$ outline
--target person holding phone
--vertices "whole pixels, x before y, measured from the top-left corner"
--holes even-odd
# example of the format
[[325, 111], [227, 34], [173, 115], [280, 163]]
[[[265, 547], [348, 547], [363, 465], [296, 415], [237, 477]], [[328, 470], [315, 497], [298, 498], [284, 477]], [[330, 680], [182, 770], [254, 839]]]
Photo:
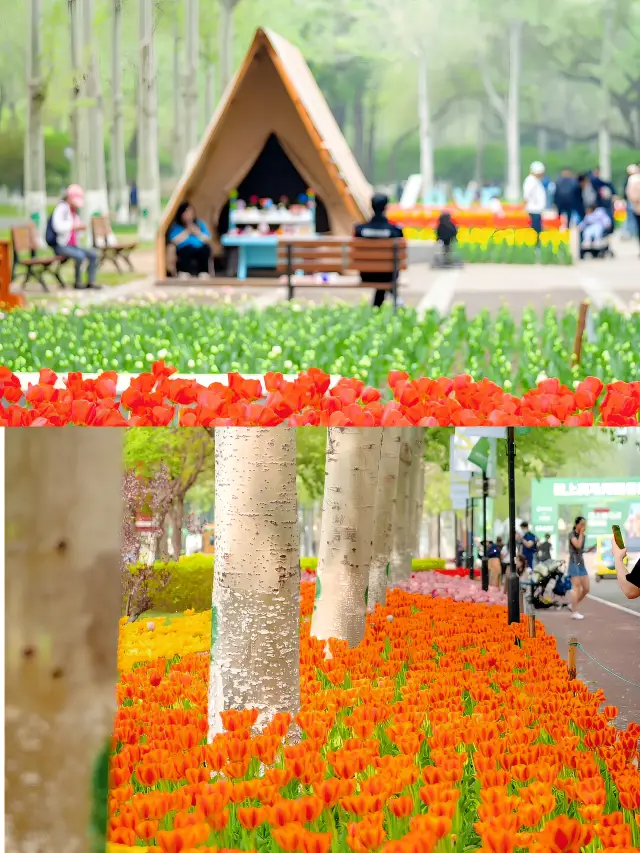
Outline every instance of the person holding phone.
[[631, 572], [628, 572], [626, 562], [627, 552], [619, 525], [614, 525], [612, 529], [613, 531], [613, 537], [612, 548], [618, 583], [621, 590], [628, 599], [632, 600], [640, 597], [640, 558], [636, 563]]
[[[579, 610], [579, 605], [589, 592], [590, 585], [588, 573], [584, 562], [586, 527], [585, 517], [579, 516], [575, 519], [574, 526], [569, 537], [569, 565], [567, 574], [571, 581], [572, 587], [572, 603], [571, 608], [572, 618], [581, 620], [585, 617]], [[585, 550], [590, 552], [595, 550], [595, 546]]]

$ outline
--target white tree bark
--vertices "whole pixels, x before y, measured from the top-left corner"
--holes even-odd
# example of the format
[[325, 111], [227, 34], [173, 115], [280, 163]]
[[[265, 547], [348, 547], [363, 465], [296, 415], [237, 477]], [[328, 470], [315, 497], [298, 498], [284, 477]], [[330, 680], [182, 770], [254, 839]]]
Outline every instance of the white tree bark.
[[122, 28], [123, 0], [112, 0], [112, 58], [111, 81], [112, 116], [110, 155], [110, 205], [115, 214], [116, 222], [125, 223], [129, 221], [129, 193], [126, 173], [122, 73]]
[[422, 182], [422, 198], [423, 204], [427, 205], [434, 186], [435, 177], [434, 160], [434, 154], [429, 93], [428, 64], [428, 57], [425, 49], [421, 49], [418, 58], [418, 102], [420, 149], [420, 167]]
[[234, 10], [239, 0], [220, 0], [220, 67], [221, 89], [224, 93], [233, 76], [234, 58]]
[[220, 712], [228, 709], [259, 708], [260, 714], [257, 725], [264, 725], [278, 712], [298, 713], [300, 698], [299, 673], [299, 611], [300, 583], [299, 540], [296, 489], [296, 429], [282, 426], [275, 428], [216, 428], [215, 433], [215, 567], [212, 600], [212, 642], [208, 715], [210, 740], [222, 730]]
[[97, 57], [97, 50], [94, 43], [95, 15], [94, 0], [84, 0], [83, 19], [83, 42], [85, 77], [85, 89], [88, 135], [88, 161], [87, 182], [85, 188], [85, 206], [82, 216], [88, 221], [93, 215], [108, 215], [109, 209], [106, 175], [104, 135], [104, 118], [103, 101]]
[[154, 49], [153, 0], [138, 0], [140, 58], [139, 81], [138, 153], [137, 162], [138, 178], [137, 183], [140, 215], [138, 233], [139, 240], [150, 241], [155, 239], [161, 212], [160, 207], [160, 190], [157, 105], [157, 87]]
[[615, 5], [614, 0], [605, 0], [603, 12], [604, 19], [600, 77], [601, 77], [600, 93], [601, 101], [601, 109], [598, 138], [598, 146], [600, 177], [606, 181], [610, 181], [612, 173], [611, 150], [611, 95], [609, 83], [609, 79], [612, 49], [612, 39], [613, 17]]
[[393, 587], [398, 583], [409, 579], [411, 574], [411, 555], [408, 546], [408, 532], [411, 525], [410, 496], [410, 475], [413, 450], [411, 435], [413, 428], [402, 428], [402, 437], [399, 455], [399, 465], [397, 485], [392, 548], [390, 564], [390, 570], [388, 586]]
[[27, 60], [28, 99], [26, 123], [24, 169], [24, 185], [25, 211], [36, 227], [41, 238], [44, 236], [47, 218], [45, 160], [43, 121], [43, 109], [46, 96], [46, 89], [42, 74], [42, 0], [30, 0], [30, 18]]
[[323, 640], [334, 638], [347, 641], [349, 647], [356, 647], [364, 637], [367, 606], [369, 576], [373, 544], [373, 522], [382, 437], [382, 428], [350, 428], [328, 428], [325, 479], [321, 534], [316, 583], [316, 598], [311, 628], [311, 635]]
[[424, 511], [424, 507], [426, 476], [426, 468], [423, 456], [424, 454], [424, 433], [422, 441], [417, 451], [421, 455], [418, 463], [417, 486], [415, 500], [414, 538], [413, 553], [414, 558], [420, 557], [421, 540], [422, 524]]
[[72, 169], [72, 176], [73, 182], [83, 187], [87, 186], [88, 166], [88, 131], [86, 119], [86, 111], [80, 108], [80, 103], [84, 96], [83, 74], [82, 19], [82, 11], [81, 0], [68, 0], [68, 4], [70, 31], [70, 44], [71, 62], [73, 77], [70, 120], [72, 131], [72, 146], [73, 150]]
[[383, 428], [380, 462], [375, 500], [375, 507], [373, 525], [373, 550], [369, 578], [368, 608], [371, 613], [379, 602], [383, 606], [386, 602], [386, 594], [387, 580], [390, 573], [390, 564], [396, 504], [396, 498], [400, 448], [402, 439], [401, 428]]
[[425, 433], [424, 428], [411, 428], [410, 432], [411, 450], [411, 465], [409, 473], [409, 492], [407, 514], [408, 518], [407, 531], [407, 546], [409, 566], [408, 570], [410, 578], [412, 568], [411, 563], [418, 549], [417, 544], [417, 521], [417, 507], [424, 502], [423, 492], [421, 501], [420, 488], [424, 488], [424, 449]]
[[122, 432], [118, 430], [65, 429], [5, 431], [7, 499], [6, 504], [6, 631], [5, 746], [6, 750], [5, 849], [10, 853], [48, 853], [52, 850], [82, 853], [95, 848], [89, 836], [92, 778], [96, 758], [110, 741], [114, 722], [118, 627], [121, 608], [120, 568], [122, 519]]
[[198, 123], [199, 119], [198, 102], [198, 78], [200, 50], [199, 45], [199, 0], [187, 0], [186, 31], [186, 69], [184, 98], [185, 96], [185, 133], [187, 157], [192, 158], [198, 146], [199, 136]]
[[506, 133], [507, 149], [507, 169], [508, 175], [505, 195], [508, 202], [518, 202], [522, 196], [522, 186], [520, 156], [520, 102], [523, 22], [517, 18], [509, 22], [509, 83], [507, 103]]
[[185, 163], [185, 137], [183, 123], [183, 94], [180, 82], [183, 78], [183, 45], [182, 26], [180, 14], [180, 7], [176, 7], [174, 21], [173, 66], [173, 77], [174, 81], [173, 94], [173, 130], [172, 134], [173, 152], [173, 170], [175, 178], [181, 178]]

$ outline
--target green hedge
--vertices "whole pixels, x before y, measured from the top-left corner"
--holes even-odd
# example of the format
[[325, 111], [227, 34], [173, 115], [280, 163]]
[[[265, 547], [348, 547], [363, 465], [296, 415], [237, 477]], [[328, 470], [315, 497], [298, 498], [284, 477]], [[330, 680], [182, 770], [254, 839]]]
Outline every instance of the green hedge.
[[[153, 610], [165, 613], [179, 613], [189, 609], [194, 609], [198, 612], [209, 610], [211, 606], [211, 593], [213, 580], [214, 560], [213, 555], [197, 554], [182, 558], [178, 561], [159, 562], [154, 565], [158, 569], [167, 569], [172, 577], [165, 589], [159, 589], [160, 584], [151, 587]], [[414, 572], [445, 568], [445, 559], [426, 558], [413, 560], [412, 567]], [[315, 572], [318, 562], [317, 558], [300, 558], [301, 570]], [[135, 573], [135, 565], [129, 569]]]

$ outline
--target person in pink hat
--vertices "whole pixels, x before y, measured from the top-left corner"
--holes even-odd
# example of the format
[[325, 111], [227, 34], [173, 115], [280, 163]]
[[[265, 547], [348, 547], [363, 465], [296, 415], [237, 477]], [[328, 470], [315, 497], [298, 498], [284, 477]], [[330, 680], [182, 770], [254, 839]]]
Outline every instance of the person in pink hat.
[[[88, 288], [98, 289], [102, 286], [96, 283], [97, 265], [97, 254], [94, 249], [80, 246], [78, 237], [87, 227], [80, 218], [79, 213], [84, 204], [84, 193], [81, 187], [75, 184], [68, 187], [63, 197], [56, 206], [47, 224], [46, 241], [57, 255], [70, 258], [75, 262], [75, 289], [82, 289]], [[87, 274], [86, 284], [82, 285], [82, 269], [86, 262]]]

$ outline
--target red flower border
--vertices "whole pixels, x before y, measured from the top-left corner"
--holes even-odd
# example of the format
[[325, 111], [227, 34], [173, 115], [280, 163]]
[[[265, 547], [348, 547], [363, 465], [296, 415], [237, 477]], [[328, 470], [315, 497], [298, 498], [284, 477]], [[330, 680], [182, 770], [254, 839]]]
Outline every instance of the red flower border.
[[38, 383], [23, 388], [17, 375], [0, 366], [0, 426], [62, 426], [70, 424], [101, 427], [120, 426], [275, 426], [284, 422], [294, 426], [318, 425], [333, 426], [562, 426], [585, 427], [596, 425], [618, 427], [639, 426], [640, 382], [615, 382], [605, 387], [598, 378], [589, 377], [572, 390], [555, 379], [546, 379], [520, 397], [513, 396], [489, 380], [474, 382], [470, 376], [410, 379], [407, 373], [394, 371], [387, 377], [393, 399], [384, 402], [381, 392], [356, 379], [342, 378], [332, 388], [329, 374], [312, 367], [290, 382], [277, 372], [264, 375], [264, 391], [260, 381], [229, 373], [227, 385], [217, 382], [206, 386], [193, 379], [172, 378], [177, 370], [157, 361], [151, 371], [135, 377], [121, 394], [117, 394], [117, 372], [104, 372], [96, 378], [85, 378], [79, 373], [69, 373], [62, 388], [55, 387], [59, 377], [49, 368], [41, 369]]

